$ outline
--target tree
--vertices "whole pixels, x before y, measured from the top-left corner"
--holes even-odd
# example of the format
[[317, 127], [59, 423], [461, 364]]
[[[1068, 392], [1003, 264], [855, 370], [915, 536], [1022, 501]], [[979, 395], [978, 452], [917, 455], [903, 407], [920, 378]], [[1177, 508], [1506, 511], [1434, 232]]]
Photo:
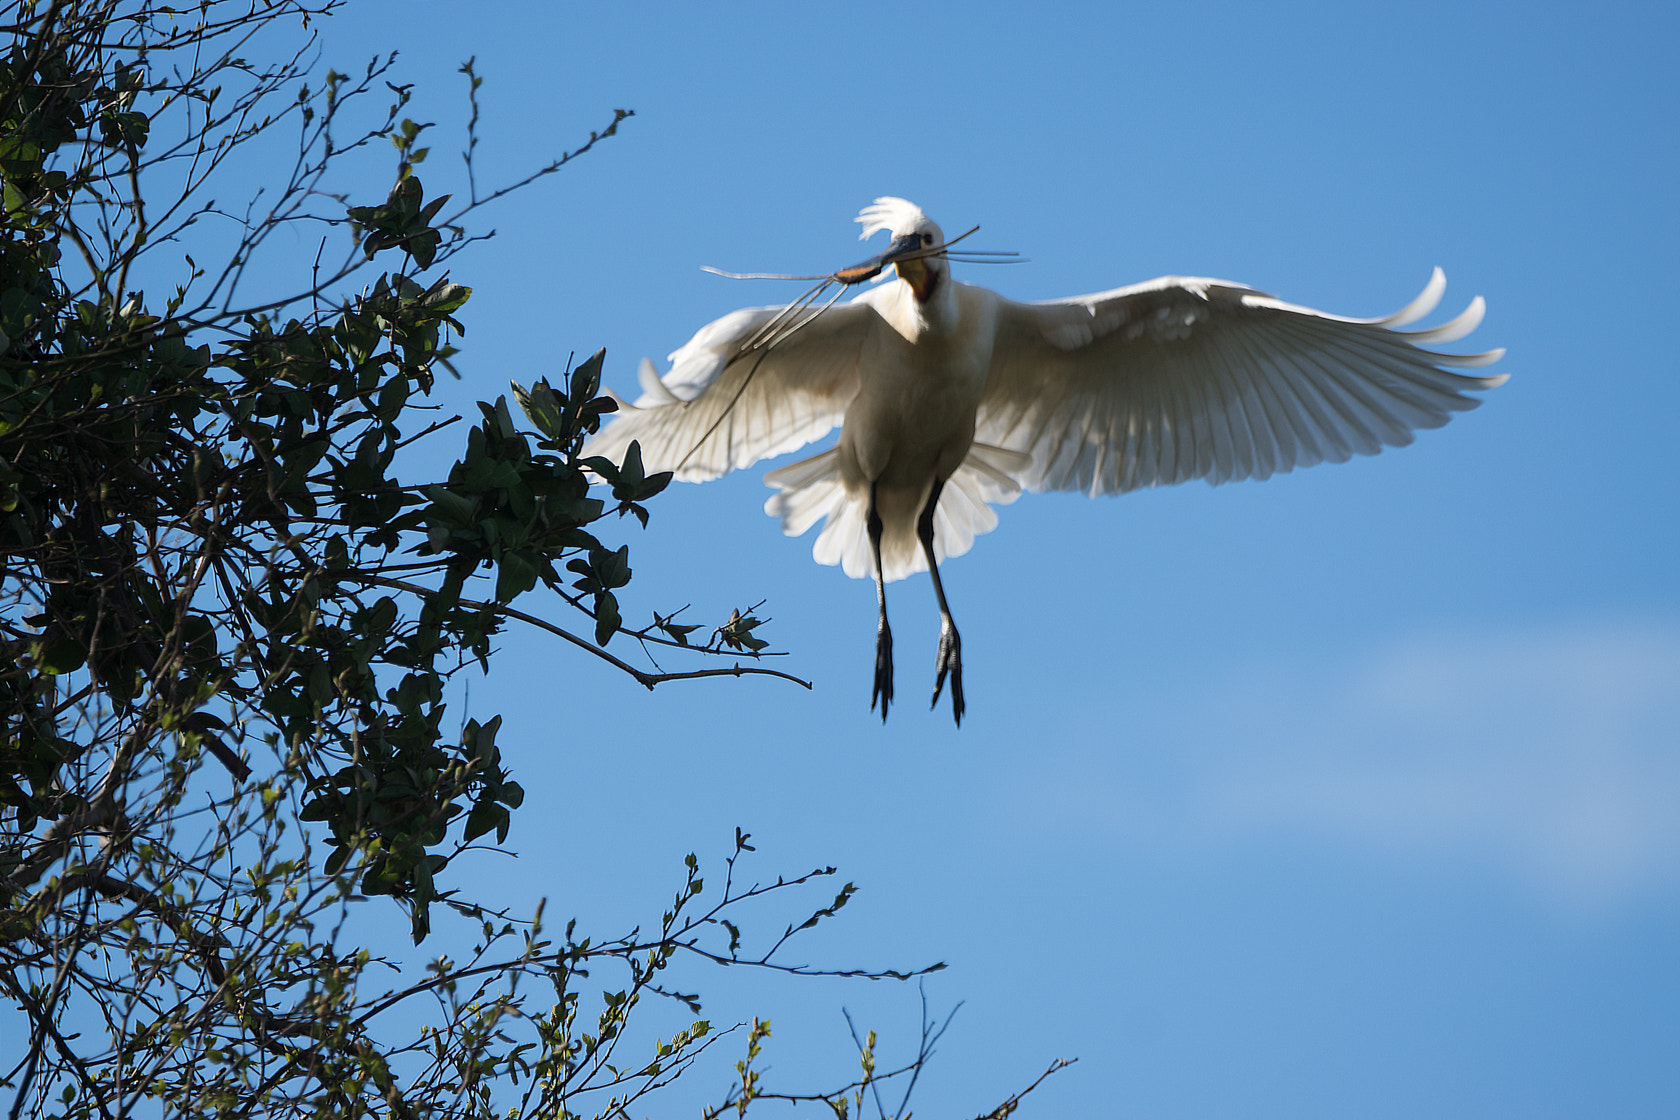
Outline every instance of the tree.
[[[0, 83], [0, 605], [0, 721], [0, 985], [27, 1026], [6, 1029], [0, 1083], [17, 1094], [10, 1115], [116, 1117], [130, 1112], [427, 1116], [624, 1114], [630, 1104], [681, 1075], [725, 1033], [701, 1018], [630, 1059], [631, 1011], [658, 995], [701, 1015], [698, 997], [665, 987], [664, 970], [680, 956], [793, 972], [777, 952], [847, 903], [851, 883], [822, 906], [799, 900], [834, 868], [758, 885], [740, 877], [751, 843], [738, 831], [720, 890], [707, 890], [693, 854], [669, 910], [645, 928], [603, 941], [486, 911], [449, 882], [451, 860], [483, 836], [504, 842], [524, 793], [504, 763], [497, 717], [443, 729], [450, 679], [489, 663], [501, 627], [528, 624], [653, 686], [675, 679], [768, 672], [753, 612], [736, 612], [703, 643], [670, 615], [631, 631], [615, 597], [631, 577], [627, 547], [601, 540], [617, 517], [640, 518], [670, 478], [579, 453], [613, 401], [597, 394], [604, 355], [514, 393], [522, 419], [502, 400], [481, 404], [445, 477], [412, 479], [405, 469], [416, 443], [453, 439], [460, 417], [427, 423], [418, 408], [454, 355], [470, 290], [447, 275], [485, 204], [555, 171], [615, 133], [628, 111], [525, 180], [482, 194], [473, 175], [479, 77], [464, 65], [473, 112], [465, 143], [466, 201], [427, 192], [418, 172], [430, 151], [385, 58], [352, 75], [313, 69], [314, 29], [342, 0], [210, 0], [184, 12], [142, 0], [29, 0], [14, 7]], [[753, 1023], [735, 1089], [720, 1105], [743, 1114], [755, 1100], [825, 1101], [840, 1115], [887, 1109], [875, 1087], [894, 1076], [911, 1085], [941, 1028], [924, 1016], [921, 1048], [900, 1070], [876, 1073], [873, 1034], [859, 1041], [863, 1075], [832, 1092], [771, 1093], [752, 1068], [769, 1024]], [[395, 902], [418, 945], [440, 912], [471, 934], [468, 953], [414, 970], [375, 957], [342, 933], [376, 895]], [[396, 178], [385, 200], [356, 205], [334, 188], [342, 160], [391, 142]], [[282, 151], [288, 170], [240, 211], [221, 207], [211, 189], [242, 159]], [[733, 664], [671, 673], [640, 669], [605, 649], [614, 638], [736, 658]], [[304, 274], [275, 246], [280, 230], [306, 231], [318, 249]], [[590, 620], [584, 637], [543, 617], [560, 600]], [[784, 902], [801, 908], [778, 936], [757, 936]], [[352, 124], [382, 91], [391, 103], [362, 127]], [[909, 978], [932, 969], [824, 974]], [[236, 231], [224, 244], [206, 227], [219, 218]], [[395, 983], [375, 980], [378, 963], [399, 969]]]

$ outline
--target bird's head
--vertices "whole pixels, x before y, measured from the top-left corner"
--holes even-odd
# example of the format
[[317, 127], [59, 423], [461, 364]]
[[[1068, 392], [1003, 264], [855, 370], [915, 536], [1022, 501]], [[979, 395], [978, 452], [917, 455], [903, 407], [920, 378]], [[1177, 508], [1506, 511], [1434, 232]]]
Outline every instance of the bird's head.
[[929, 253], [933, 248], [946, 244], [942, 230], [914, 204], [902, 198], [883, 196], [861, 211], [856, 220], [864, 227], [859, 239], [866, 239], [883, 230], [890, 232], [892, 242], [884, 253], [856, 267], [880, 270], [890, 265], [912, 290], [919, 303], [926, 303], [934, 294], [949, 271], [949, 264], [943, 255]]

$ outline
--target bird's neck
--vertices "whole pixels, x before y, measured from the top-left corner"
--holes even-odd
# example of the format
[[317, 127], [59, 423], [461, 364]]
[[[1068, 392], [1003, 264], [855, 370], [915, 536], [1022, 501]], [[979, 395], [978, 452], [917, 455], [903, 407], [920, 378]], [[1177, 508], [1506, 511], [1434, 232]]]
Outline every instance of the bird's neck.
[[910, 342], [917, 343], [929, 338], [947, 335], [955, 329], [960, 313], [954, 284], [948, 274], [941, 273], [932, 278], [932, 282], [925, 285], [927, 299], [918, 298], [919, 287], [901, 279], [891, 284], [886, 299], [877, 305], [879, 311], [896, 332]]

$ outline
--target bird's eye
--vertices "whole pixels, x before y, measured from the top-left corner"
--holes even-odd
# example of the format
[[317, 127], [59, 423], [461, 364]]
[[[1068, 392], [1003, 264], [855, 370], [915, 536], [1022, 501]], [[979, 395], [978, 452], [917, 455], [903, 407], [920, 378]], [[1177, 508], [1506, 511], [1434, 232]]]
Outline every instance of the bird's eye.
[[929, 233], [924, 233], [922, 236], [922, 241], [924, 245], [931, 246], [934, 242], [934, 237]]

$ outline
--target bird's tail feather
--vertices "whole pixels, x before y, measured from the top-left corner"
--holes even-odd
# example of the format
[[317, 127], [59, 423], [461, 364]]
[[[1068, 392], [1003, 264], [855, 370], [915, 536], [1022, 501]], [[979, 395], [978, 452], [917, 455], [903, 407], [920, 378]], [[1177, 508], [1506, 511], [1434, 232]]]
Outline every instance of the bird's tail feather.
[[[867, 532], [868, 490], [848, 491], [842, 479], [837, 448], [769, 473], [765, 481], [780, 491], [766, 502], [765, 512], [780, 519], [785, 534], [799, 536], [821, 520], [827, 520], [812, 549], [818, 563], [841, 566], [850, 578], [871, 578], [875, 571]], [[997, 515], [989, 506], [1011, 503], [1022, 491], [1016, 476], [1030, 466], [1030, 456], [977, 442], [944, 487], [935, 517], [934, 549], [938, 560], [963, 554], [971, 548], [975, 537], [996, 527]], [[885, 517], [881, 556], [885, 579], [890, 582], [927, 569], [926, 561], [915, 535], [915, 513]], [[925, 493], [912, 504], [919, 510]]]

